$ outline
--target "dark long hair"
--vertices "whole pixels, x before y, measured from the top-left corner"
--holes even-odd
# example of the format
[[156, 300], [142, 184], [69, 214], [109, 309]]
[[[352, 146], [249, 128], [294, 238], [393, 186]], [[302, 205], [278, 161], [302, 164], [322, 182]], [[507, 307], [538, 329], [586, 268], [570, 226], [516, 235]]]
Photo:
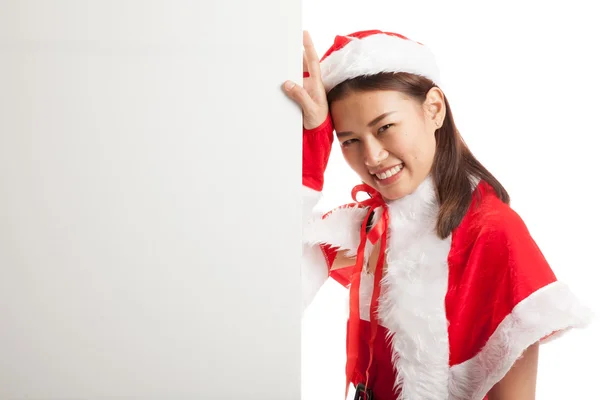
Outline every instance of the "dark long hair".
[[[501, 184], [474, 156], [466, 145], [455, 124], [447, 97], [444, 95], [446, 114], [442, 126], [435, 131], [436, 149], [431, 172], [440, 206], [436, 229], [438, 235], [441, 239], [448, 237], [460, 223], [470, 207], [472, 196], [472, 179], [477, 178], [488, 183], [492, 187], [499, 199], [508, 205], [510, 201], [510, 196]], [[418, 101], [423, 104], [430, 89], [437, 86], [430, 80], [424, 77], [408, 73], [399, 73], [387, 72], [368, 76], [363, 76], [345, 81], [333, 88], [327, 95], [329, 105], [353, 92], [359, 92], [383, 90], [396, 90]]]

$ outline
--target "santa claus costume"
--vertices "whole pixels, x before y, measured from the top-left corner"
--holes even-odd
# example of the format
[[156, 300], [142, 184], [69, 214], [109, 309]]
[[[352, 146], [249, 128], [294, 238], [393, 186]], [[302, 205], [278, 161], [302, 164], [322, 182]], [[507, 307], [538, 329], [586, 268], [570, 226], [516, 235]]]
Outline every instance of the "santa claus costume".
[[[484, 181], [473, 179], [471, 206], [462, 221], [449, 237], [442, 239], [435, 233], [439, 207], [434, 182], [430, 176], [411, 194], [397, 200], [385, 201], [373, 188], [359, 184], [352, 195], [365, 190], [370, 196], [367, 200], [338, 208], [324, 215], [314, 215], [312, 211], [319, 200], [323, 185], [323, 177], [333, 139], [333, 128], [330, 115], [322, 125], [303, 133], [304, 252], [303, 263], [304, 302], [306, 306], [324, 281], [330, 276], [350, 289], [350, 312], [347, 341], [348, 358], [346, 371], [349, 383], [367, 391], [374, 400], [402, 400], [484, 399], [492, 387], [501, 380], [524, 351], [537, 342], [543, 343], [574, 327], [584, 327], [590, 320], [590, 311], [581, 305], [566, 285], [559, 282], [518, 214], [498, 198], [492, 187]], [[321, 73], [326, 92], [347, 79], [382, 72], [407, 72], [424, 76], [440, 86], [439, 72], [432, 54], [425, 46], [396, 33], [376, 31], [365, 31], [338, 37], [321, 60]], [[333, 271], [331, 265], [337, 252], [357, 257], [355, 266]], [[374, 273], [367, 272], [368, 259], [376, 252], [377, 265]], [[366, 223], [371, 213], [372, 228], [367, 232]]]

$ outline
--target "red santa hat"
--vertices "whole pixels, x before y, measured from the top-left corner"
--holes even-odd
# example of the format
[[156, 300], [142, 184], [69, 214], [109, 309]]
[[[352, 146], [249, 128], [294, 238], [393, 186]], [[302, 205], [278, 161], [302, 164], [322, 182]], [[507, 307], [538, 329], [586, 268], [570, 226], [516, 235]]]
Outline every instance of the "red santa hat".
[[325, 89], [328, 92], [343, 81], [365, 75], [371, 75], [383, 72], [405, 72], [423, 76], [431, 80], [440, 87], [441, 83], [439, 70], [433, 54], [426, 46], [419, 42], [412, 40], [401, 34], [390, 32], [384, 32], [380, 30], [368, 30], [357, 32], [342, 36], [336, 36], [333, 44], [321, 59], [321, 74]]

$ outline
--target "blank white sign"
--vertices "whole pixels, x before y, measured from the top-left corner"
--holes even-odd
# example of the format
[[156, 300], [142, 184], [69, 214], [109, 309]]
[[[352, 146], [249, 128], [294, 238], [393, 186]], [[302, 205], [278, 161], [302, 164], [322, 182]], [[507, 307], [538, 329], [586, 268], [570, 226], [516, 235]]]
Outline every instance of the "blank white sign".
[[[227, 0], [213, 3], [193, 1], [47, 1], [15, 0], [0, 2], [0, 399], [232, 399], [236, 398], [293, 399], [300, 398], [300, 236], [301, 112], [279, 89], [284, 80], [301, 78], [301, 2]], [[285, 19], [268, 17], [266, 9], [273, 15], [287, 15]]]

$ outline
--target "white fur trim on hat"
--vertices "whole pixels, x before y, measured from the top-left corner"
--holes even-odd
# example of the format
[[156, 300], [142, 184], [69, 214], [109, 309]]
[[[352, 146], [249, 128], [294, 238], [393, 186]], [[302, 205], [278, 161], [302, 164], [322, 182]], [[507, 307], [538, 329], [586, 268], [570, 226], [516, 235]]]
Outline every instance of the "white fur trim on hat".
[[405, 72], [420, 75], [430, 79], [439, 86], [441, 86], [440, 73], [433, 53], [425, 46], [414, 41], [383, 33], [379, 33], [361, 38], [349, 36], [350, 42], [340, 49], [333, 52], [321, 61], [321, 74], [325, 89], [328, 93], [332, 88], [346, 80], [365, 75], [371, 75], [383, 72]]

